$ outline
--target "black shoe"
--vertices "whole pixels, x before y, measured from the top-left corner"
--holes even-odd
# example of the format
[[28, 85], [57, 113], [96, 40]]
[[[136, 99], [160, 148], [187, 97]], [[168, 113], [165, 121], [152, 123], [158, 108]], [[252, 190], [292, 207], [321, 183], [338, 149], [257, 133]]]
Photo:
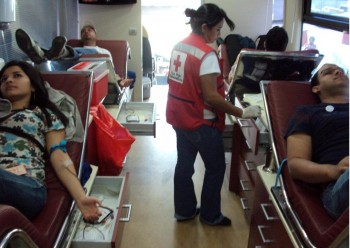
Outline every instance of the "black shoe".
[[223, 219], [218, 223], [214, 225], [221, 226], [230, 226], [231, 224], [231, 220], [228, 218], [224, 216]]
[[32, 40], [28, 34], [23, 30], [21, 29], [17, 29], [15, 35], [16, 41], [19, 47], [23, 52], [27, 54], [30, 59], [36, 64], [39, 64], [45, 61], [44, 54], [44, 52], [36, 42]]
[[228, 218], [224, 216], [222, 220], [220, 222], [213, 224], [215, 223], [211, 223], [206, 221], [201, 218], [200, 221], [205, 224], [213, 226], [231, 226], [231, 220]]
[[63, 50], [65, 47], [67, 41], [66, 37], [62, 36], [58, 36], [53, 39], [51, 48], [45, 53], [46, 58], [49, 60], [56, 59], [62, 54]]

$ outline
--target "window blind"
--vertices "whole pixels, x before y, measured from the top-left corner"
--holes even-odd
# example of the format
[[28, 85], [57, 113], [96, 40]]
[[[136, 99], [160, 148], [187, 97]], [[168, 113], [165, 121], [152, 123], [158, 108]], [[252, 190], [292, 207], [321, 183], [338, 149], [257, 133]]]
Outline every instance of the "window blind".
[[20, 28], [27, 32], [42, 48], [51, 48], [51, 43], [54, 37], [60, 34], [69, 35], [77, 33], [78, 5], [78, 0], [72, 0], [17, 0], [16, 5], [16, 21], [10, 24], [8, 29], [0, 30], [0, 58], [3, 58], [7, 62], [14, 59], [23, 60], [28, 59], [26, 55], [18, 48], [15, 37], [15, 31]]

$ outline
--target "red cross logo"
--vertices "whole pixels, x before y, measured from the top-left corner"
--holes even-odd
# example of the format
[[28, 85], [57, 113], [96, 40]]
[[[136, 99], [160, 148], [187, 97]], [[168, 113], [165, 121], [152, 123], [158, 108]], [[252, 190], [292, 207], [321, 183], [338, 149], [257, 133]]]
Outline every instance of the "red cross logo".
[[181, 66], [180, 58], [180, 54], [179, 56], [178, 54], [176, 60], [174, 60], [173, 64], [175, 67], [175, 71], [177, 72], [179, 67]]

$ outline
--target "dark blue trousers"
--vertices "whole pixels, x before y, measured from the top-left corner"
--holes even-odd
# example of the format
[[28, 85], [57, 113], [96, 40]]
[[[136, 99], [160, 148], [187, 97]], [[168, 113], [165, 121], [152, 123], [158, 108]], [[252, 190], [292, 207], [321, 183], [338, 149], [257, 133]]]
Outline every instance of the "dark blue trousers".
[[174, 189], [175, 217], [179, 220], [193, 218], [196, 212], [197, 202], [192, 177], [194, 173], [194, 164], [197, 154], [199, 153], [204, 162], [205, 172], [201, 195], [201, 199], [200, 214], [201, 220], [210, 224], [214, 224], [220, 222], [223, 218], [221, 211], [221, 196], [220, 194], [224, 178], [225, 170], [226, 166], [225, 161], [224, 147], [222, 133], [216, 128], [205, 125], [203, 125], [195, 131], [190, 131], [174, 128], [177, 136], [177, 147], [178, 157], [174, 177]]

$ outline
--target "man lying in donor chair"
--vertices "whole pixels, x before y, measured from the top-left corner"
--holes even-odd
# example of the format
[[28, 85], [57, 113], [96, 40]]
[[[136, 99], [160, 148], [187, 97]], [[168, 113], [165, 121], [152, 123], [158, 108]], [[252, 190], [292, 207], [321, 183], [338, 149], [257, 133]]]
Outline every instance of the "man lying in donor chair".
[[343, 69], [334, 64], [325, 64], [320, 68], [311, 81], [311, 86], [310, 90], [319, 97], [320, 103], [316, 105], [300, 106], [296, 111], [289, 124], [286, 135], [287, 143], [287, 147], [288, 165], [291, 176], [295, 179], [319, 188], [322, 191], [320, 196], [327, 212], [332, 218], [337, 219], [349, 206], [349, 78]]
[[[46, 61], [52, 61], [51, 66], [56, 70], [66, 70], [77, 63], [81, 55], [92, 54], [107, 54], [111, 60], [113, 66], [112, 56], [109, 50], [100, 47], [96, 45], [97, 39], [97, 35], [95, 27], [91, 25], [84, 25], [81, 30], [81, 40], [84, 47], [71, 47], [67, 45], [67, 38], [64, 36], [58, 36], [53, 39], [51, 48], [47, 49], [43, 48], [35, 41], [22, 29], [17, 29], [15, 35], [18, 46], [35, 64], [40, 64]], [[118, 82], [121, 87], [127, 87], [135, 82], [135, 78], [123, 79], [118, 75], [115, 75], [119, 78]]]

